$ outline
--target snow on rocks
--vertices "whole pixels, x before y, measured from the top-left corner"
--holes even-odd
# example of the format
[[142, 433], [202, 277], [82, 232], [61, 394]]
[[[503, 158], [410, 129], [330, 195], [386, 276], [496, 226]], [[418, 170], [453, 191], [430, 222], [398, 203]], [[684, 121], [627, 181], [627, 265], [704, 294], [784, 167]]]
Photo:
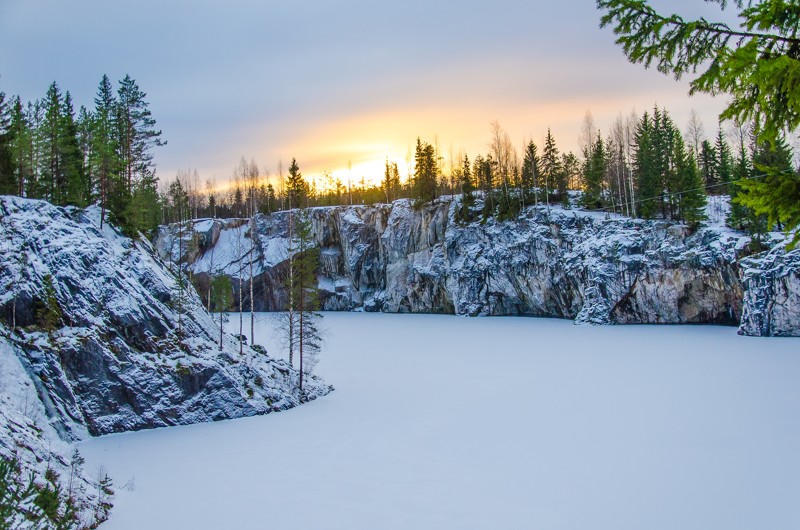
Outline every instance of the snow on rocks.
[[[454, 221], [460, 198], [444, 197], [417, 208], [407, 198], [388, 205], [320, 207], [310, 209], [315, 239], [321, 250], [319, 277], [322, 306], [324, 310], [355, 310], [472, 315], [525, 315], [574, 319], [578, 323], [607, 324], [658, 323], [712, 323], [738, 325], [743, 313], [743, 288], [739, 260], [746, 255], [749, 238], [724, 226], [727, 199], [718, 197], [709, 202], [708, 224], [693, 233], [684, 225], [656, 220], [644, 220], [553, 206], [529, 206], [517, 219], [501, 222], [491, 218], [480, 222], [480, 199], [475, 206], [475, 222], [460, 224]], [[288, 211], [267, 216], [256, 216], [252, 259], [262, 273], [253, 276], [256, 310], [281, 309], [285, 296], [279, 279], [288, 255]], [[205, 254], [197, 260], [185, 259], [193, 273], [208, 271]], [[215, 253], [227, 256], [229, 244], [220, 236]], [[241, 281], [249, 304], [248, 278]], [[170, 253], [157, 242], [158, 252], [164, 257]], [[175, 226], [162, 229], [164, 233], [176, 232]], [[274, 248], [286, 249], [281, 256]]]
[[[282, 361], [277, 361], [246, 346], [240, 356], [238, 342], [226, 334], [220, 349], [218, 328], [192, 288], [181, 291], [176, 276], [148, 242], [126, 238], [106, 222], [101, 230], [99, 209], [58, 208], [46, 202], [15, 197], [0, 197], [0, 347], [3, 353], [3, 373], [21, 363], [35, 392], [29, 395], [32, 409], [42, 411], [34, 420], [49, 443], [78, 440], [90, 435], [242, 417], [286, 409], [331, 391], [321, 380], [312, 378], [303, 397], [294, 390], [297, 374]], [[209, 238], [196, 248], [207, 247], [228, 230], [242, 229], [234, 223], [224, 224], [215, 221], [197, 225]], [[17, 399], [7, 393], [9, 376], [0, 389], [0, 413], [6, 426], [20, 423], [2, 400]], [[42, 310], [49, 307], [57, 313], [53, 326], [42, 326]], [[0, 451], [12, 451], [12, 440], [0, 437]], [[34, 448], [38, 458], [50, 458]]]
[[742, 276], [745, 289], [744, 300], [744, 309], [740, 329], [740, 334], [759, 336], [800, 336], [800, 248], [787, 253], [781, 246], [742, 261]]

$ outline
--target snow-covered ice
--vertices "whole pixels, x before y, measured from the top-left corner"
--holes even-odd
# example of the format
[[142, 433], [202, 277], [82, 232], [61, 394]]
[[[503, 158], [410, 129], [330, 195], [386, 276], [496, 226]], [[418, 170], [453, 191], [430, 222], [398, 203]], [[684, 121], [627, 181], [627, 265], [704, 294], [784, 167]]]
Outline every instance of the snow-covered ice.
[[[317, 371], [338, 390], [309, 404], [279, 414], [213, 423], [105, 436], [82, 444], [88, 470], [103, 464], [117, 485], [116, 506], [105, 529], [370, 529], [606, 529], [612, 530], [800, 529], [800, 339], [740, 338], [734, 328], [702, 326], [575, 327], [570, 321], [506, 317], [490, 318], [362, 313], [327, 313], [323, 321], [330, 334]], [[256, 340], [276, 355], [278, 340], [268, 340], [273, 320], [261, 314]]]

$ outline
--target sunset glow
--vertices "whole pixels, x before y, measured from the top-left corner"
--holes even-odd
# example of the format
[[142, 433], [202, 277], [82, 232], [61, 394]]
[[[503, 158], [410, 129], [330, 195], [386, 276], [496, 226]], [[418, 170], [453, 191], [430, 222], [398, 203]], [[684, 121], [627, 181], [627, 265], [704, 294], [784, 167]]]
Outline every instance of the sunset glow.
[[[473, 3], [457, 8], [449, 3], [394, 4], [365, 7], [360, 1], [347, 0], [333, 7], [326, 3], [278, 4], [244, 0], [227, 5], [196, 3], [189, 10], [151, 0], [140, 0], [135, 11], [96, 0], [81, 2], [82, 16], [75, 18], [73, 3], [49, 2], [45, 11], [36, 3], [13, 0], [0, 7], [0, 90], [31, 102], [41, 97], [54, 78], [71, 93], [77, 107], [92, 104], [98, 81], [105, 72], [113, 81], [132, 73], [148, 96], [151, 111], [168, 144], [153, 151], [162, 184], [171, 181], [179, 170], [197, 169], [201, 184], [213, 179], [221, 189], [226, 187], [240, 158], [256, 161], [263, 174], [274, 180], [281, 164], [284, 172], [295, 157], [305, 177], [320, 180], [325, 171], [343, 184], [381, 181], [386, 160], [396, 162], [403, 180], [412, 167], [416, 137], [437, 146], [445, 168], [465, 154], [472, 158], [488, 152], [491, 122], [498, 121], [520, 152], [529, 139], [540, 145], [549, 127], [561, 152], [575, 151], [583, 116], [589, 110], [603, 136], [617, 116], [662, 106], [683, 129], [693, 108], [697, 110], [708, 134], [714, 132], [725, 101], [708, 97], [688, 97], [688, 83], [628, 63], [608, 30], [598, 29], [599, 15], [591, 2], [571, 0], [555, 3]], [[155, 38], [140, 42], [105, 37], [81, 38], [99, 28], [114, 27], [115, 34], [133, 34], [147, 24]], [[33, 30], [40, 46], [19, 46], [31, 39]], [[76, 27], [63, 24], [63, 20], [76, 20]]]

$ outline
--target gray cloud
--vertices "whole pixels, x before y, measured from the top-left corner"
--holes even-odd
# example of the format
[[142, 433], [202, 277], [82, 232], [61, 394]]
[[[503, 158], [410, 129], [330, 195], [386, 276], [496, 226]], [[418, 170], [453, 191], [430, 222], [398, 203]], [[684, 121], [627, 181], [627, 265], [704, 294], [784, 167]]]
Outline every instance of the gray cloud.
[[[273, 167], [279, 156], [331, 160], [315, 151], [349, 136], [358, 117], [392, 116], [363, 130], [374, 137], [377, 128], [418, 130], [420, 135], [442, 132], [442, 141], [472, 152], [484, 148], [490, 119], [499, 119], [517, 139], [532, 134], [535, 140], [548, 125], [558, 128], [567, 147], [575, 143], [567, 123], [577, 130], [586, 108], [595, 108], [599, 126], [608, 114], [646, 108], [657, 102], [667, 107], [692, 108], [686, 98], [687, 86], [627, 63], [609, 31], [598, 29], [599, 15], [592, 2], [584, 0], [545, 1], [448, 2], [412, 0], [388, 3], [353, 0], [337, 2], [308, 1], [302, 3], [231, 0], [224, 2], [134, 0], [113, 1], [4, 0], [0, 12], [0, 89], [30, 99], [41, 98], [52, 79], [71, 92], [78, 103], [90, 106], [99, 80], [104, 73], [117, 80], [129, 72], [149, 95], [153, 113], [170, 144], [156, 153], [162, 178], [168, 178], [180, 167], [197, 167], [203, 176], [226, 177], [242, 155]], [[721, 105], [702, 103], [709, 131]], [[330, 131], [330, 140], [317, 138], [318, 131]], [[456, 116], [461, 116], [457, 131], [449, 125]], [[405, 114], [414, 124], [399, 124]], [[609, 103], [622, 106], [611, 112]], [[345, 164], [349, 153], [341, 152]]]

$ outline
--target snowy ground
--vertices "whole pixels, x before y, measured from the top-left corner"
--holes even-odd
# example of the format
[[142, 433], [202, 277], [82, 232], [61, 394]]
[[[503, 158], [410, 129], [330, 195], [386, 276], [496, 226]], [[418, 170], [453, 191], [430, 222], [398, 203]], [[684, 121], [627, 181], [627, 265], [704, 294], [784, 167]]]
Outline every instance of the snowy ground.
[[[301, 530], [414, 529], [611, 529], [615, 530], [800, 529], [800, 339], [739, 338], [734, 328], [673, 326], [583, 327], [552, 319], [489, 318], [351, 313], [327, 313], [324, 320], [330, 339], [317, 371], [338, 389], [327, 397], [287, 412], [247, 419], [102, 437], [81, 445], [89, 471], [102, 464], [118, 485], [117, 504], [105, 529], [297, 529]], [[263, 316], [256, 340], [278, 351], [266, 338], [272, 321]]]

